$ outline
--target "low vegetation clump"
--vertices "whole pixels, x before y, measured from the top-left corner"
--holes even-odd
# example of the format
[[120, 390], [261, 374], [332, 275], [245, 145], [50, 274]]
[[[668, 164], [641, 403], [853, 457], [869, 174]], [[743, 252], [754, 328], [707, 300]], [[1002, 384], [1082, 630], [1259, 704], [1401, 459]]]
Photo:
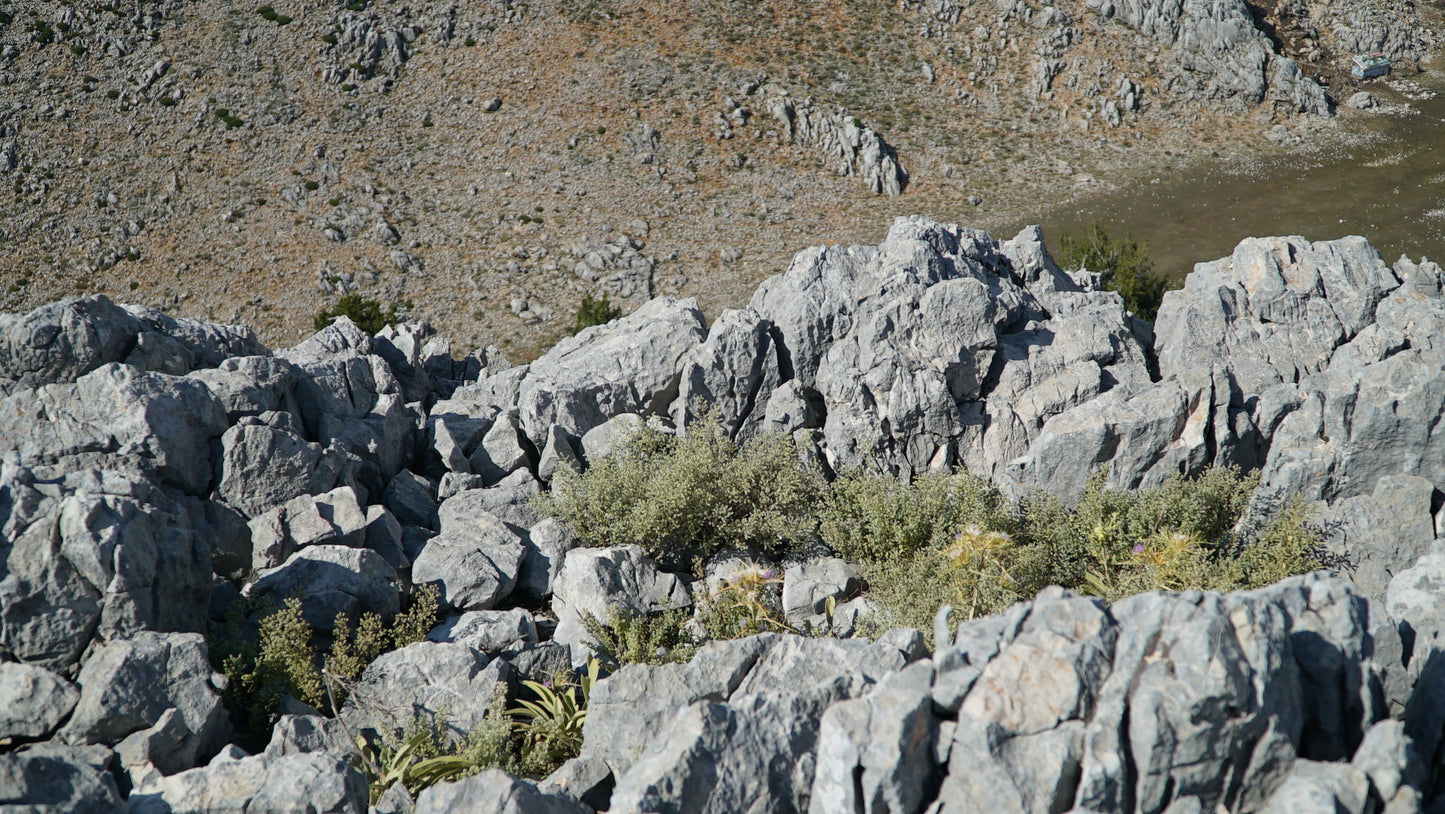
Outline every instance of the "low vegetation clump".
[[1096, 221], [1078, 237], [1066, 232], [1060, 236], [1061, 251], [1060, 262], [1068, 269], [1084, 268], [1100, 273], [1102, 286], [1121, 295], [1126, 309], [1142, 319], [1151, 321], [1155, 319], [1164, 292], [1168, 286], [1165, 279], [1153, 273], [1153, 264], [1147, 253], [1147, 247], [1134, 240], [1128, 232], [1117, 238], [1110, 236], [1104, 226]]
[[344, 316], [348, 318], [369, 335], [375, 335], [388, 325], [398, 321], [398, 307], [393, 303], [384, 308], [379, 301], [372, 299], [364, 299], [358, 294], [348, 294], [341, 297], [333, 307], [318, 312], [313, 321], [313, 328], [318, 331], [323, 330], [339, 317]]
[[[637, 544], [662, 563], [686, 563], [731, 547], [751, 547], [777, 556], [793, 552], [805, 541], [818, 540], [861, 567], [887, 623], [931, 630], [932, 615], [945, 603], [967, 618], [998, 612], [1052, 584], [1113, 600], [1141, 591], [1199, 589], [1226, 591], [1261, 586], [1320, 566], [1321, 539], [1300, 504], [1287, 504], [1247, 532], [1235, 531], [1259, 481], [1230, 468], [1209, 469], [1192, 478], [1177, 474], [1159, 486], [1127, 492], [1105, 489], [1106, 472], [1095, 473], [1075, 506], [1044, 494], [1013, 504], [990, 482], [962, 471], [925, 475], [905, 484], [892, 477], [851, 472], [830, 483], [801, 462], [789, 436], [767, 434], [740, 445], [729, 440], [714, 421], [704, 419], [681, 438], [644, 428], [615, 453], [596, 461], [585, 474], [559, 474], [552, 493], [537, 501], [541, 510], [567, 523], [585, 546]], [[687, 633], [688, 614], [616, 617], [589, 625], [611, 663], [666, 661], [697, 644]], [[710, 638], [731, 638], [765, 630], [792, 630], [782, 616], [768, 576], [727, 584], [699, 602], [697, 619]]]
[[226, 676], [227, 684], [223, 697], [231, 717], [247, 746], [264, 745], [283, 697], [289, 696], [334, 716], [345, 699], [345, 682], [359, 678], [367, 665], [381, 654], [422, 640], [437, 620], [440, 593], [430, 585], [418, 589], [409, 608], [388, 624], [376, 613], [363, 614], [354, 629], [344, 613], [336, 617], [330, 654], [323, 658], [313, 645], [313, 631], [302, 615], [302, 599], [291, 596], [280, 607], [259, 612], [254, 636], [249, 634], [244, 617], [248, 609], [238, 604], [224, 625], [213, 626], [207, 641], [212, 664]]
[[603, 546], [634, 544], [643, 547], [651, 557], [671, 563], [689, 563], [694, 556], [708, 556], [724, 548], [743, 546], [781, 555], [810, 537], [817, 523], [813, 512], [827, 489], [820, 472], [800, 465], [798, 453], [790, 436], [774, 434], [740, 445], [729, 438], [717, 421], [703, 417], [682, 438], [645, 427], [633, 435], [618, 451], [594, 462], [584, 476], [565, 470], [554, 479], [552, 491], [538, 499], [538, 508], [570, 525], [584, 545]]
[[[314, 632], [303, 617], [301, 598], [292, 596], [279, 607], [257, 613], [254, 635], [248, 635], [244, 607], [238, 606], [225, 624], [214, 626], [207, 640], [211, 659], [228, 681], [223, 697], [238, 731], [238, 741], [254, 751], [265, 747], [283, 698], [290, 696], [334, 717], [345, 702], [348, 688], [382, 654], [421, 641], [438, 620], [439, 594], [433, 586], [420, 586], [411, 606], [388, 624], [378, 614], [364, 613], [354, 627], [344, 613], [336, 617], [330, 651], [323, 657], [313, 643]], [[404, 731], [372, 740], [353, 732], [361, 755], [360, 767], [369, 777], [373, 804], [393, 783], [402, 782], [413, 795], [432, 783], [456, 779], [494, 766], [531, 777], [544, 777], [579, 752], [588, 699], [603, 665], [593, 658], [581, 678], [566, 673], [543, 682], [523, 681], [524, 695], [509, 709], [505, 685], [499, 683], [483, 722], [459, 741], [449, 736], [445, 711], [417, 717]]]
[[607, 296], [603, 295], [600, 300], [593, 298], [589, 293], [583, 299], [579, 307], [571, 334], [576, 335], [586, 328], [598, 325], [603, 325], [622, 316], [622, 309], [611, 304]]
[[615, 670], [626, 664], [637, 663], [656, 665], [689, 662], [696, 652], [696, 641], [688, 629], [688, 622], [691, 617], [690, 609], [679, 608], [644, 614], [631, 613], [613, 608], [603, 620], [585, 612], [581, 620], [594, 641], [597, 658], [610, 670]]

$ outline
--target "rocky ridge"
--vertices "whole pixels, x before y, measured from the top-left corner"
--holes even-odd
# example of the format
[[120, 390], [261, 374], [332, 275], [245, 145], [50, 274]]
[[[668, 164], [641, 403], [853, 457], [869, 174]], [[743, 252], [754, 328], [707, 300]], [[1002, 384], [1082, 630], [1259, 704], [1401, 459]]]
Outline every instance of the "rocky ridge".
[[[415, 585], [437, 586], [449, 617], [423, 641], [386, 654], [368, 666], [338, 718], [352, 731], [389, 732], [442, 710], [458, 737], [484, 718], [491, 697], [583, 661], [592, 643], [579, 614], [687, 608], [700, 588], [630, 547], [580, 549], [565, 528], [536, 516], [528, 502], [562, 465], [586, 465], [644, 421], [686, 431], [696, 398], [709, 402], [733, 438], [788, 431], [827, 469], [871, 466], [902, 477], [962, 464], [1016, 493], [1038, 488], [1072, 498], [1087, 473], [1107, 464], [1111, 485], [1131, 489], [1212, 464], [1261, 469], [1264, 496], [1298, 494], [1317, 502], [1342, 568], [1239, 594], [1148, 593], [1113, 604], [1052, 589], [1001, 614], [955, 624], [941, 611], [930, 654], [919, 631], [893, 630], [875, 640], [762, 635], [705, 645], [690, 664], [624, 667], [594, 688], [581, 755], [538, 784], [493, 771], [432, 788], [383, 810], [648, 811], [1430, 811], [1440, 803], [1439, 606], [1432, 588], [1442, 577], [1436, 438], [1445, 271], [1404, 258], [1389, 266], [1361, 239], [1252, 238], [1169, 293], [1154, 325], [1137, 320], [1087, 272], [1059, 269], [1034, 228], [1001, 242], [979, 231], [907, 217], [879, 245], [808, 248], [757, 290], [750, 306], [705, 320], [694, 300], [659, 296], [624, 318], [582, 331], [528, 365], [509, 365], [494, 348], [457, 360], [419, 324], [396, 325], [371, 338], [344, 318], [294, 347], [270, 351], [246, 328], [174, 318], [89, 295], [0, 319], [0, 700], [0, 802], [84, 810], [365, 810], [368, 790], [340, 724], [295, 707], [276, 721], [269, 747], [251, 756], [236, 746], [201, 632], [239, 598], [301, 596], [304, 618], [324, 634], [338, 613], [394, 615]], [[786, 566], [784, 604], [807, 616], [828, 596], [843, 605], [861, 586], [846, 562], [815, 554]]]

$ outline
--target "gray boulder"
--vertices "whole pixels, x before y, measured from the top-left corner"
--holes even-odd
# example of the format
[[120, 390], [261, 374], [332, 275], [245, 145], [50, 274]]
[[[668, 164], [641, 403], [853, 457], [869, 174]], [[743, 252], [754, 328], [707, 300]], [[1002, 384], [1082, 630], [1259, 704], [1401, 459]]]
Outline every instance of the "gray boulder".
[[224, 360], [218, 366], [188, 373], [188, 378], [202, 382], [222, 404], [230, 421], [235, 422], [244, 417], [255, 416], [274, 411], [295, 412], [297, 407], [293, 393], [296, 381], [296, 370], [289, 362], [275, 357], [261, 355], [236, 357]]
[[96, 747], [45, 746], [36, 749], [0, 755], [0, 808], [15, 814], [39, 814], [51, 812], [70, 812], [74, 814], [108, 814], [125, 810], [125, 805], [117, 789], [114, 777], [107, 769], [108, 755], [97, 766]]
[[520, 537], [498, 518], [483, 509], [470, 505], [469, 492], [465, 492], [443, 504], [441, 512], [441, 533], [429, 540], [413, 558], [411, 579], [416, 584], [434, 583], [439, 585], [445, 605], [460, 611], [483, 610], [492, 608], [515, 587], [526, 551]]
[[352, 487], [343, 486], [321, 495], [303, 494], [251, 520], [249, 524], [252, 536], [253, 566], [257, 571], [278, 566], [298, 551], [315, 545], [331, 545], [357, 548], [365, 546], [368, 520]]
[[321, 494], [348, 480], [351, 475], [350, 458], [338, 447], [324, 448], [320, 445], [308, 442], [293, 433], [276, 429], [257, 422], [234, 425], [221, 436], [220, 478], [216, 488], [217, 496], [249, 517], [259, 515], [299, 496]]
[[531, 365], [517, 393], [522, 427], [535, 446], [541, 446], [554, 423], [576, 437], [622, 413], [663, 414], [677, 395], [680, 368], [685, 355], [704, 338], [704, 319], [694, 300], [662, 297], [649, 301], [628, 316], [603, 326], [595, 326], [561, 341]]
[[1347, 763], [1329, 763], [1301, 760], [1294, 763], [1287, 776], [1260, 811], [1264, 814], [1290, 814], [1307, 811], [1328, 811], [1340, 814], [1364, 814], [1371, 810], [1370, 783], [1365, 773]]
[[450, 400], [437, 402], [429, 413], [426, 424], [426, 441], [424, 470], [429, 476], [438, 477], [447, 472], [471, 474], [470, 457], [491, 425], [493, 413], [487, 410], [486, 406], [468, 401], [461, 396]]
[[48, 304], [25, 314], [0, 314], [0, 379], [27, 388], [35, 388], [47, 384], [71, 382], [107, 363], [123, 361], [130, 352], [140, 325], [134, 317], [101, 294]]
[[1350, 577], [1366, 595], [1376, 600], [1383, 600], [1394, 575], [1413, 567], [1420, 557], [1428, 553], [1432, 542], [1436, 539], [1435, 520], [1430, 514], [1436, 492], [1432, 482], [1410, 475], [1384, 475], [1377, 481], [1373, 494], [1347, 498], [1328, 505], [1318, 503], [1310, 522], [1323, 530], [1330, 552], [1348, 564]]
[[422, 791], [417, 799], [415, 814], [445, 814], [458, 811], [492, 812], [496, 814], [587, 814], [592, 810], [564, 794], [541, 791], [532, 783], [511, 776], [499, 769], [489, 769], [460, 781], [439, 783]]
[[691, 350], [682, 364], [678, 396], [670, 408], [673, 424], [684, 429], [697, 418], [698, 405], [702, 404], [710, 411], [728, 437], [744, 440], [756, 434], [762, 424], [764, 408], [773, 391], [782, 381], [770, 323], [751, 311], [728, 309], [714, 320], [703, 343]]
[[188, 768], [218, 751], [230, 733], [229, 720], [218, 693], [225, 681], [209, 664], [203, 638], [197, 634], [139, 632], [131, 638], [106, 644], [85, 661], [78, 678], [81, 692], [73, 713], [59, 734], [69, 744], [118, 744], [129, 734], [155, 726], [172, 709], [180, 713], [170, 743], [174, 768]]
[[156, 309], [135, 305], [123, 305], [124, 310], [137, 319], [138, 330], [134, 345], [124, 361], [140, 369], [183, 375], [197, 368], [214, 368], [228, 358], [266, 355], [269, 351], [259, 341], [251, 328], [238, 325], [222, 325], [181, 317], [172, 317]]
[[522, 432], [518, 410], [509, 410], [497, 416], [470, 457], [469, 464], [471, 472], [482, 477], [486, 486], [498, 483], [508, 476], [529, 465], [528, 453], [522, 442]]
[[382, 496], [382, 501], [401, 524], [435, 529], [438, 524], [438, 504], [434, 485], [424, 477], [404, 470], [390, 480]]
[[686, 585], [674, 575], [660, 572], [639, 546], [628, 545], [602, 549], [575, 548], [567, 552], [563, 566], [554, 583], [552, 608], [558, 622], [553, 638], [556, 642], [573, 645], [573, 657], [584, 663], [595, 641], [582, 622], [584, 614], [605, 623], [613, 612], [635, 615], [643, 615], [663, 610], [689, 608], [693, 604]]
[[468, 489], [446, 499], [439, 508], [439, 520], [443, 529], [447, 527], [449, 518], [463, 518], [477, 514], [488, 514], [496, 517], [519, 531], [537, 523], [540, 518], [530, 505], [531, 501], [541, 490], [541, 485], [527, 469], [519, 469], [493, 485], [479, 489]]
[[[592, 705], [605, 698], [600, 722], [594, 725], [591, 710], [584, 731], [583, 755], [604, 758], [619, 776], [611, 803], [613, 810], [633, 810], [649, 805], [701, 811], [802, 811], [814, 781], [814, 760], [801, 758], [816, 752], [821, 718], [830, 706], [861, 695], [873, 684], [906, 666], [904, 655], [890, 644], [766, 635], [727, 643], [731, 648], [704, 651], [681, 671], [664, 667], [635, 671], [628, 667], [594, 686]], [[631, 700], [632, 718], [626, 723], [617, 720], [621, 697]], [[630, 742], [639, 725], [645, 727], [640, 757]], [[693, 692], [712, 686], [709, 694], [688, 699], [689, 683]]]
[[353, 622], [366, 612], [375, 612], [388, 619], [398, 613], [400, 604], [397, 572], [378, 554], [368, 549], [333, 545], [313, 545], [291, 555], [282, 565], [264, 572], [246, 589], [247, 595], [259, 600], [272, 596], [278, 602], [294, 595], [301, 596], [303, 617], [313, 629], [331, 632], [337, 614], [345, 613]]
[[80, 696], [80, 692], [74, 684], [50, 671], [34, 665], [9, 662], [0, 664], [0, 740], [13, 742], [46, 739], [70, 716]]
[[156, 779], [134, 790], [127, 801], [132, 814], [181, 814], [185, 812], [228, 814], [247, 814], [264, 811], [279, 814], [358, 814], [366, 813], [369, 794], [366, 776], [340, 758], [322, 752], [280, 756], [262, 755], [229, 759], [223, 754], [207, 766]]
[[919, 811], [932, 796], [939, 780], [935, 744], [940, 720], [934, 716], [931, 693], [934, 665], [923, 660], [885, 679], [859, 699], [837, 702], [823, 714], [819, 728], [816, 764], [808, 810], [812, 814], [855, 812], [860, 809], [905, 812]]
[[72, 473], [56, 478], [0, 464], [0, 570], [0, 644], [21, 660], [57, 671], [73, 666], [92, 639], [113, 640], [144, 630], [204, 631], [212, 584], [212, 553], [208, 543], [226, 537], [221, 514], [209, 512], [207, 503], [152, 484], [132, 473], [100, 469]]
[[555, 519], [550, 517], [542, 520], [530, 528], [524, 541], [526, 551], [516, 589], [519, 594], [530, 597], [543, 598], [551, 595], [555, 581], [562, 568], [567, 552], [578, 546], [575, 535]]
[[263, 754], [274, 757], [320, 752], [343, 758], [354, 765], [360, 762], [360, 753], [357, 745], [347, 731], [343, 721], [318, 715], [280, 715], [272, 729], [272, 736]]
[[617, 451], [633, 437], [647, 422], [642, 416], [635, 413], [624, 413], [612, 417], [592, 428], [582, 435], [580, 442], [583, 458], [589, 464]]
[[371, 339], [344, 316], [296, 347], [276, 352], [297, 367], [296, 401], [308, 436], [325, 445], [334, 441], [376, 467], [383, 483], [399, 472], [405, 459], [412, 430], [401, 388], [385, 359], [371, 353]]
[[537, 629], [531, 614], [524, 609], [516, 608], [508, 611], [473, 611], [449, 618], [428, 632], [427, 640], [438, 642], [449, 642], [466, 645], [486, 654], [496, 654], [517, 644], [538, 641]]
[[537, 474], [541, 480], [550, 482], [561, 468], [568, 468], [575, 472], [581, 472], [582, 466], [571, 436], [560, 427], [553, 425], [548, 431], [540, 447]]
[[[49, 466], [65, 471], [115, 466], [153, 472], [162, 483], [202, 497], [210, 491], [211, 475], [210, 443], [226, 430], [226, 415], [221, 405], [202, 383], [158, 373], [144, 373], [126, 365], [109, 364], [88, 373], [69, 383], [45, 385], [35, 390], [21, 390], [0, 401], [0, 453], [23, 466]], [[35, 421], [37, 415], [46, 415], [47, 421]]]
[[380, 656], [368, 666], [349, 694], [340, 716], [354, 731], [371, 731], [384, 736], [392, 736], [410, 727], [418, 720], [435, 725], [444, 717], [447, 737], [454, 742], [467, 736], [482, 723], [493, 703], [494, 694], [502, 696], [504, 705], [511, 699], [515, 672], [505, 660], [493, 660], [465, 644], [429, 642], [416, 643]]
[[825, 612], [827, 600], [831, 599], [840, 604], [854, 597], [863, 589], [864, 583], [856, 568], [845, 561], [835, 557], [824, 557], [791, 565], [784, 572], [782, 595], [783, 612], [790, 622], [795, 624], [810, 620]]

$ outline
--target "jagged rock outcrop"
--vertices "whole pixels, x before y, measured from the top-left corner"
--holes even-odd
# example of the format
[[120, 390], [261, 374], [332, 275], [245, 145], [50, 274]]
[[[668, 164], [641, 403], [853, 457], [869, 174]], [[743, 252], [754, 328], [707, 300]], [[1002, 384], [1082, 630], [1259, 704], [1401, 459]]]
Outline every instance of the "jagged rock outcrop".
[[[345, 319], [275, 356], [237, 330], [177, 321], [91, 297], [4, 319], [0, 418], [0, 712], [0, 802], [91, 810], [362, 810], [368, 799], [348, 729], [393, 736], [422, 720], [447, 720], [446, 738], [458, 742], [522, 687], [584, 664], [594, 643], [583, 619], [691, 608], [690, 577], [632, 547], [586, 548], [531, 503], [562, 466], [586, 467], [643, 425], [685, 433], [702, 400], [733, 439], [792, 432], [833, 472], [866, 467], [906, 478], [962, 464], [1017, 494], [1040, 488], [1070, 500], [1101, 465], [1113, 487], [1132, 488], [1219, 464], [1260, 470], [1259, 506], [1300, 494], [1310, 502], [1345, 575], [1313, 574], [1247, 593], [1148, 593], [1108, 605], [1053, 588], [999, 615], [936, 627], [931, 655], [918, 631], [890, 631], [875, 641], [767, 634], [705, 645], [689, 664], [622, 667], [594, 687], [580, 756], [540, 786], [493, 771], [421, 793], [417, 810], [476, 805], [504, 810], [877, 811], [1420, 811], [1439, 805], [1437, 753], [1445, 739], [1441, 526], [1442, 447], [1434, 426], [1445, 409], [1445, 272], [1429, 262], [1386, 264], [1363, 240], [1250, 239], [1167, 295], [1156, 324], [1141, 323], [1089, 275], [1060, 270], [1034, 228], [1002, 243], [979, 232], [908, 217], [879, 246], [808, 249], [742, 308], [706, 324], [692, 301], [663, 299], [564, 341], [531, 365], [508, 368], [489, 352], [445, 365], [417, 326], [370, 337]], [[395, 616], [420, 585], [436, 585], [450, 618], [426, 639], [379, 657], [350, 689], [339, 720], [327, 720], [289, 700], [263, 754], [248, 758], [234, 744], [201, 632], [251, 605], [300, 597], [302, 615], [324, 641], [339, 614]], [[794, 624], [852, 632], [868, 605], [859, 572], [822, 550], [782, 564], [781, 605]], [[703, 580], [722, 574], [720, 559], [705, 564]], [[384, 806], [410, 800], [394, 788]]]
[[1173, 50], [1183, 74], [1195, 83], [1204, 99], [1219, 100], [1240, 110], [1266, 101], [1286, 103], [1293, 110], [1327, 116], [1332, 110], [1323, 87], [1302, 74], [1296, 62], [1277, 53], [1268, 36], [1255, 25], [1250, 6], [1241, 0], [1218, 2], [1157, 3], [1150, 0], [1087, 0], [1085, 6], [1104, 17], [1115, 19]]

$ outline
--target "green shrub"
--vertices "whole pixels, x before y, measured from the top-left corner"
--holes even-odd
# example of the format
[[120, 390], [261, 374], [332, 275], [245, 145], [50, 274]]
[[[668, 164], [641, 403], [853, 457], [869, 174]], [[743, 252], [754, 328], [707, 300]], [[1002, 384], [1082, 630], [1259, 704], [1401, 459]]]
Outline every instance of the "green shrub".
[[[1200, 589], [1226, 591], [1259, 586], [1320, 567], [1321, 536], [1307, 525], [1308, 515], [1301, 503], [1292, 503], [1269, 519], [1258, 533], [1238, 535], [1233, 532], [1258, 483], [1258, 475], [1243, 476], [1234, 468], [1215, 468], [1191, 478], [1176, 475], [1158, 487], [1126, 492], [1104, 489], [1105, 472], [1095, 473], [1078, 502], [1069, 508], [1052, 496], [1038, 495], [1021, 502], [1014, 517], [981, 486], [982, 496], [970, 495], [968, 510], [957, 511], [953, 522], [905, 535], [870, 518], [885, 512], [880, 507], [927, 503], [937, 486], [921, 479], [912, 485], [895, 487], [901, 499], [893, 503], [872, 501], [859, 526], [862, 530], [845, 543], [857, 552], [875, 597], [891, 614], [890, 623], [916, 627], [928, 634], [933, 613], [943, 604], [952, 604], [963, 619], [995, 612], [1032, 597], [1045, 586], [1056, 585], [1114, 600], [1142, 591]], [[833, 526], [825, 519], [823, 535], [827, 541]]]
[[783, 553], [811, 534], [816, 524], [814, 509], [827, 488], [819, 472], [801, 466], [793, 439], [780, 433], [761, 436], [739, 446], [728, 438], [716, 420], [705, 415], [691, 426], [688, 435], [678, 438], [646, 427], [637, 432], [618, 451], [594, 462], [584, 475], [562, 470], [554, 480], [552, 492], [540, 496], [535, 505], [543, 512], [564, 521], [588, 546], [640, 545], [655, 559], [674, 562], [736, 546], [749, 546], [773, 553]]
[[372, 299], [364, 299], [358, 294], [348, 294], [342, 296], [333, 307], [318, 312], [313, 321], [314, 330], [322, 330], [331, 324], [338, 317], [345, 316], [352, 320], [357, 326], [370, 335], [374, 335], [398, 319], [396, 304], [389, 305], [384, 311], [380, 302]]
[[1165, 279], [1152, 273], [1153, 265], [1147, 254], [1147, 247], [1137, 242], [1128, 232], [1119, 238], [1112, 238], [1100, 223], [1095, 222], [1078, 237], [1066, 232], [1060, 236], [1060, 261], [1066, 269], [1084, 268], [1101, 273], [1101, 281], [1104, 288], [1118, 292], [1123, 299], [1126, 309], [1143, 319], [1153, 322], [1167, 286]]
[[820, 535], [839, 555], [859, 562], [883, 559], [929, 547], [941, 548], [969, 523], [989, 529], [1012, 533], [1016, 523], [1006, 499], [991, 483], [962, 471], [950, 474], [927, 474], [905, 485], [890, 477], [870, 476], [857, 472], [839, 477], [828, 491], [820, 516]]
[[301, 597], [289, 597], [281, 607], [260, 614], [254, 637], [246, 635], [245, 606], [239, 602], [223, 625], [213, 626], [207, 641], [212, 662], [228, 679], [223, 698], [245, 742], [263, 745], [270, 734], [271, 721], [283, 697], [289, 695], [318, 709], [335, 713], [333, 706], [343, 702], [345, 688], [327, 680], [326, 673], [343, 680], [355, 680], [378, 655], [423, 639], [427, 631], [436, 624], [440, 595], [434, 586], [421, 586], [414, 596], [410, 606], [388, 625], [375, 613], [364, 613], [354, 630], [344, 613], [336, 616], [331, 653], [323, 662], [312, 643], [312, 630], [303, 618]]
[[[575, 323], [571, 333], [575, 335], [588, 327], [605, 324], [622, 316], [622, 312], [620, 308], [611, 305], [606, 294], [598, 301], [589, 294], [584, 296], [577, 313]], [[522, 216], [529, 220], [531, 216]]]
[[614, 609], [610, 609], [605, 622], [586, 612], [582, 616], [583, 625], [597, 643], [595, 648], [599, 661], [611, 671], [631, 662], [655, 665], [688, 662], [696, 652], [696, 643], [687, 631], [686, 625], [691, 616], [688, 609], [674, 609], [648, 614], [632, 614]]

